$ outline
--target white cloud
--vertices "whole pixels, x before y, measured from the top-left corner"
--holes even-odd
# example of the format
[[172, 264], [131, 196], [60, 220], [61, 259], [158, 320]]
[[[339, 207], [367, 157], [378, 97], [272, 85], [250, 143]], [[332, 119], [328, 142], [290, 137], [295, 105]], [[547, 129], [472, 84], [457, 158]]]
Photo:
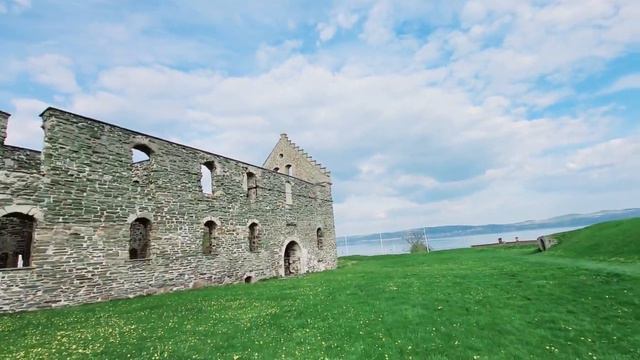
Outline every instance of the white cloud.
[[621, 77], [601, 91], [600, 90], [599, 94], [610, 94], [626, 90], [640, 89], [640, 72], [635, 74], [631, 74]]
[[276, 46], [272, 46], [262, 43], [256, 52], [256, 59], [258, 64], [263, 68], [267, 68], [272, 66], [285, 60], [289, 57], [302, 46], [302, 42], [298, 40], [287, 40]]
[[9, 119], [7, 131], [7, 135], [6, 144], [21, 146], [38, 150], [42, 149], [43, 135], [41, 119], [36, 115], [41, 113], [48, 105], [48, 104], [39, 100], [26, 98], [19, 98], [11, 101], [15, 111]]
[[445, 47], [446, 39], [446, 35], [441, 32], [433, 32], [429, 37], [427, 41], [421, 48], [417, 50], [414, 56], [416, 61], [421, 64], [428, 66], [442, 59], [446, 51]]
[[365, 160], [361, 161], [358, 165], [358, 169], [362, 177], [363, 176], [377, 176], [383, 174], [389, 170], [389, 164], [390, 160], [389, 157], [382, 154], [376, 154]]
[[571, 82], [582, 73], [590, 73], [601, 63], [617, 57], [637, 42], [629, 34], [640, 35], [640, 22], [630, 23], [629, 14], [638, 14], [638, 6], [632, 1], [594, 1], [587, 4], [577, 1], [538, 3], [491, 1], [489, 2], [467, 2], [461, 16], [465, 26], [460, 29], [451, 29], [447, 32], [439, 31], [439, 37], [446, 39], [444, 47], [431, 39], [415, 54], [420, 59], [436, 59], [443, 53], [451, 52], [448, 67], [451, 71], [448, 81], [476, 92], [480, 97], [489, 96], [493, 93], [506, 93], [525, 100], [531, 99], [530, 92], [534, 90], [536, 80], [545, 79], [560, 87]]
[[[416, 203], [398, 196], [387, 196], [376, 194], [371, 194], [367, 196], [355, 195], [351, 195], [342, 202], [334, 205], [335, 213], [335, 217], [340, 220], [341, 225], [343, 229], [349, 229], [349, 234], [368, 233], [380, 231], [383, 229], [401, 229], [409, 227], [416, 221], [417, 210], [421, 210], [421, 206]], [[402, 214], [412, 214], [409, 217], [403, 218]]]
[[[70, 59], [56, 55], [32, 61], [32, 78], [68, 95], [55, 100], [70, 110], [260, 165], [282, 131], [333, 171], [337, 230], [343, 234], [399, 229], [427, 224], [502, 222], [551, 216], [567, 212], [637, 206], [640, 160], [638, 133], [621, 136], [613, 131], [617, 120], [610, 115], [611, 107], [595, 108], [590, 104], [580, 104], [580, 111], [568, 111], [561, 115], [532, 115], [566, 99], [580, 99], [574, 84], [585, 76], [599, 71], [605, 63], [637, 47], [640, 32], [637, 20], [638, 6], [632, 1], [559, 2], [519, 2], [495, 0], [454, 5], [409, 1], [400, 3], [387, 1], [339, 3], [324, 19], [279, 17], [288, 32], [306, 28], [311, 34], [286, 33], [300, 39], [317, 36], [319, 43], [332, 41], [332, 46], [318, 46], [310, 55], [300, 40], [275, 41], [267, 36], [252, 45], [249, 56], [259, 67], [247, 72], [221, 72], [215, 63], [194, 67], [181, 64], [218, 54], [201, 43], [151, 36], [149, 29], [156, 29], [162, 21], [149, 16], [133, 16], [116, 23], [99, 23], [87, 28], [109, 57], [81, 88], [77, 84]], [[637, 87], [636, 75], [628, 75], [609, 85], [607, 92]], [[45, 105], [22, 100], [13, 102], [21, 114], [31, 110], [35, 118]], [[398, 34], [396, 28], [418, 26], [428, 18], [430, 33]], [[31, 124], [11, 137], [13, 142], [26, 142], [35, 128]], [[349, 30], [360, 33], [355, 43], [336, 34]]]
[[0, 14], [6, 14], [10, 12], [18, 14], [25, 10], [31, 8], [31, 0], [9, 0], [8, 2], [4, 1], [0, 1]]
[[[474, 219], [511, 218], [504, 212], [511, 200], [499, 192], [501, 188], [512, 188], [511, 194], [522, 196], [521, 203], [536, 204], [537, 195], [517, 185], [538, 179], [539, 172], [565, 166], [567, 158], [548, 158], [547, 153], [571, 146], [578, 149], [606, 140], [609, 118], [602, 112], [586, 112], [575, 117], [537, 118], [529, 119], [513, 109], [511, 98], [493, 95], [477, 105], [473, 95], [459, 89], [431, 85], [432, 72], [418, 71], [405, 74], [355, 75], [348, 72], [332, 71], [301, 56], [295, 56], [267, 72], [251, 76], [224, 76], [205, 70], [182, 71], [165, 67], [121, 67], [104, 71], [99, 75], [93, 92], [73, 95], [70, 110], [111, 121], [117, 121], [142, 131], [155, 133], [149, 127], [180, 130], [167, 132], [171, 139], [254, 163], [260, 163], [283, 131], [333, 171], [339, 210], [338, 229], [343, 234], [371, 229], [383, 230], [387, 227], [418, 225], [420, 219], [429, 218], [431, 222], [470, 221]], [[508, 211], [514, 217], [535, 214], [518, 205], [520, 213]], [[543, 168], [530, 168], [535, 163], [545, 164]], [[487, 200], [496, 195], [498, 205]]]
[[474, 0], [472, 1], [468, 1], [464, 6], [461, 13], [461, 20], [463, 24], [474, 24], [483, 21], [487, 13], [487, 10], [483, 2]]
[[24, 67], [33, 80], [41, 84], [49, 86], [56, 91], [67, 93], [73, 93], [79, 91], [79, 87], [76, 81], [75, 74], [71, 68], [73, 64], [70, 58], [57, 54], [45, 54], [43, 55], [31, 57], [26, 60]]
[[[459, 219], [485, 218], [506, 208], [508, 199], [504, 198], [503, 208], [480, 204], [464, 207], [475, 192], [495, 194], [493, 182], [502, 181], [509, 187], [524, 179], [538, 178], [537, 171], [528, 168], [529, 163], [559, 146], [582, 146], [607, 135], [599, 128], [604, 118], [597, 114], [585, 114], [586, 118], [552, 118], [526, 119], [511, 113], [511, 100], [499, 96], [489, 97], [480, 105], [474, 104], [471, 96], [458, 90], [428, 85], [429, 72], [357, 76], [328, 70], [301, 57], [295, 57], [268, 72], [254, 76], [226, 77], [205, 71], [186, 72], [164, 67], [122, 67], [102, 72], [93, 94], [75, 95], [71, 110], [105, 119], [138, 124], [136, 128], [144, 130], [161, 123], [178, 125], [179, 132], [168, 130], [178, 141], [255, 163], [261, 163], [282, 130], [288, 132], [294, 140], [335, 171], [336, 192], [350, 194], [336, 204], [341, 213], [338, 223], [340, 232], [351, 232], [391, 225], [401, 213], [406, 223], [417, 223], [419, 211], [429, 211], [431, 221], [444, 221], [454, 214]], [[408, 198], [412, 191], [429, 196], [436, 193], [454, 194], [468, 192], [462, 198], [426, 203]], [[356, 200], [370, 205], [381, 197], [390, 202], [369, 209], [371, 217], [359, 217], [367, 206], [355, 205]], [[462, 171], [458, 180], [436, 179]], [[350, 164], [356, 164], [357, 176], [348, 176]], [[476, 166], [475, 174], [465, 171], [469, 166]], [[416, 213], [412, 215], [402, 212], [403, 206]], [[447, 215], [437, 212], [438, 206], [449, 211]]]
[[317, 25], [316, 30], [317, 28], [319, 38], [321, 42], [325, 42], [333, 38], [336, 33], [337, 29], [337, 26], [332, 24], [328, 24], [322, 22]]
[[599, 169], [615, 167], [622, 164], [626, 164], [631, 160], [640, 159], [640, 137], [617, 138], [607, 141], [588, 148], [582, 149], [578, 151], [567, 160], [566, 168], [570, 171], [584, 171], [592, 169]]
[[334, 37], [338, 30], [338, 29], [342, 29], [346, 30], [350, 29], [355, 25], [359, 18], [357, 14], [346, 11], [338, 11], [334, 12], [328, 22], [319, 22], [316, 27], [316, 31], [317, 31], [320, 42], [325, 42], [330, 40]]
[[393, 39], [394, 35], [392, 27], [394, 18], [392, 13], [393, 9], [392, 5], [386, 0], [380, 0], [372, 7], [367, 16], [361, 36], [367, 43], [374, 45], [381, 45]]
[[14, 8], [16, 8], [18, 10], [22, 10], [27, 9], [31, 7], [31, 0], [14, 0], [12, 1]]
[[341, 28], [346, 29], [350, 29], [356, 24], [360, 17], [356, 14], [347, 12], [340, 12], [335, 16], [336, 22]]

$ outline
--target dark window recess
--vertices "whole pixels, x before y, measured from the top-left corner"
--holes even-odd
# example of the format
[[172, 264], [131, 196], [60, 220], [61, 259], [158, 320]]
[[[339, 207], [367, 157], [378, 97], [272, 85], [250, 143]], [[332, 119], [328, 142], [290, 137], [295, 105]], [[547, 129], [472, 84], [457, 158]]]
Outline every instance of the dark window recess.
[[216, 234], [217, 226], [214, 221], [207, 221], [204, 225], [204, 229], [202, 245], [202, 250], [204, 255], [210, 255], [214, 253], [215, 244], [216, 240]]
[[0, 269], [5, 268], [14, 268], [27, 267], [31, 266], [31, 251], [35, 231], [36, 219], [31, 216], [20, 213], [13, 213], [0, 217]]
[[322, 249], [324, 245], [324, 236], [322, 228], [318, 228], [316, 232], [316, 236], [317, 244], [318, 249]]
[[249, 234], [248, 238], [249, 242], [249, 248], [251, 252], [256, 252], [258, 249], [260, 244], [260, 240], [259, 225], [256, 223], [251, 223], [249, 226]]
[[149, 255], [149, 254], [151, 223], [147, 218], [138, 218], [131, 224], [130, 229], [129, 256], [130, 259], [146, 259]]

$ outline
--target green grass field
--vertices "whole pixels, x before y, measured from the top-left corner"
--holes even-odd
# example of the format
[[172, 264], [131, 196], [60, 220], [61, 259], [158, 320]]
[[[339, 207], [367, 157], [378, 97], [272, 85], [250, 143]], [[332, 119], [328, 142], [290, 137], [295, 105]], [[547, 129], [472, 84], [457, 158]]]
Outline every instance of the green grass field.
[[291, 279], [276, 279], [248, 285], [242, 284], [61, 309], [0, 316], [0, 358], [131, 358], [316, 359], [320, 358], [375, 359], [507, 359], [522, 358], [597, 359], [640, 359], [640, 218], [601, 225], [559, 236], [560, 244], [546, 253], [539, 253], [532, 247], [512, 247], [445, 251], [428, 254], [341, 258], [338, 270]]

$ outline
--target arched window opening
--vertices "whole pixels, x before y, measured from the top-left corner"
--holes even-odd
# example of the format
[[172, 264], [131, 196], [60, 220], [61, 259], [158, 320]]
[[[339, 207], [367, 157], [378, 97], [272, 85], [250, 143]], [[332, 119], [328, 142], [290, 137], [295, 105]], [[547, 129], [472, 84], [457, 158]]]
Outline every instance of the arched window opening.
[[292, 190], [292, 186], [291, 183], [287, 182], [285, 184], [285, 198], [286, 204], [293, 204]]
[[5, 268], [18, 268], [31, 266], [31, 251], [35, 230], [36, 220], [31, 216], [20, 213], [12, 213], [4, 216], [0, 217], [0, 269]]
[[217, 236], [216, 232], [217, 230], [217, 224], [213, 221], [209, 220], [204, 225], [204, 230], [202, 246], [202, 250], [204, 255], [210, 255], [214, 253], [214, 249]]
[[151, 221], [145, 218], [139, 218], [131, 223], [130, 230], [129, 255], [129, 259], [146, 259], [149, 255]]
[[292, 176], [293, 176], [293, 172], [292, 165], [289, 164], [285, 166], [286, 172], [287, 175]]
[[138, 144], [132, 147], [132, 163], [135, 164], [142, 163], [150, 161], [151, 157], [152, 151], [149, 147], [143, 144]]
[[316, 236], [317, 244], [318, 249], [322, 249], [324, 244], [324, 236], [322, 228], [317, 228], [316, 232]]
[[257, 198], [258, 190], [257, 177], [254, 173], [250, 172], [247, 172], [246, 177], [247, 175], [247, 198], [251, 201], [255, 201]]
[[212, 195], [214, 191], [214, 187], [213, 176], [215, 168], [214, 162], [206, 162], [201, 165], [201, 188], [203, 193], [206, 194]]
[[275, 167], [274, 169], [273, 167], [273, 171], [278, 172], [280, 171], [280, 168], [279, 167]]
[[249, 248], [251, 252], [255, 252], [259, 250], [258, 249], [260, 244], [260, 231], [259, 226], [258, 224], [254, 222], [249, 225], [249, 234], [248, 238], [249, 242]]

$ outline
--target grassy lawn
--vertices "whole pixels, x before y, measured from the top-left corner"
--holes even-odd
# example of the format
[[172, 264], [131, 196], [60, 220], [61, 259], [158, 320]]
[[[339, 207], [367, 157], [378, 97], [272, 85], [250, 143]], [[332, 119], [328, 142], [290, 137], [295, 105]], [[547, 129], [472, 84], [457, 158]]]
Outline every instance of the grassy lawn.
[[532, 247], [473, 249], [436, 252], [428, 254], [341, 258], [338, 270], [299, 278], [211, 288], [70, 308], [0, 316], [0, 358], [218, 358], [231, 359], [274, 358], [449, 359], [549, 358], [588, 359], [640, 359], [640, 219], [603, 225], [560, 236], [560, 244], [546, 253], [539, 253]]

